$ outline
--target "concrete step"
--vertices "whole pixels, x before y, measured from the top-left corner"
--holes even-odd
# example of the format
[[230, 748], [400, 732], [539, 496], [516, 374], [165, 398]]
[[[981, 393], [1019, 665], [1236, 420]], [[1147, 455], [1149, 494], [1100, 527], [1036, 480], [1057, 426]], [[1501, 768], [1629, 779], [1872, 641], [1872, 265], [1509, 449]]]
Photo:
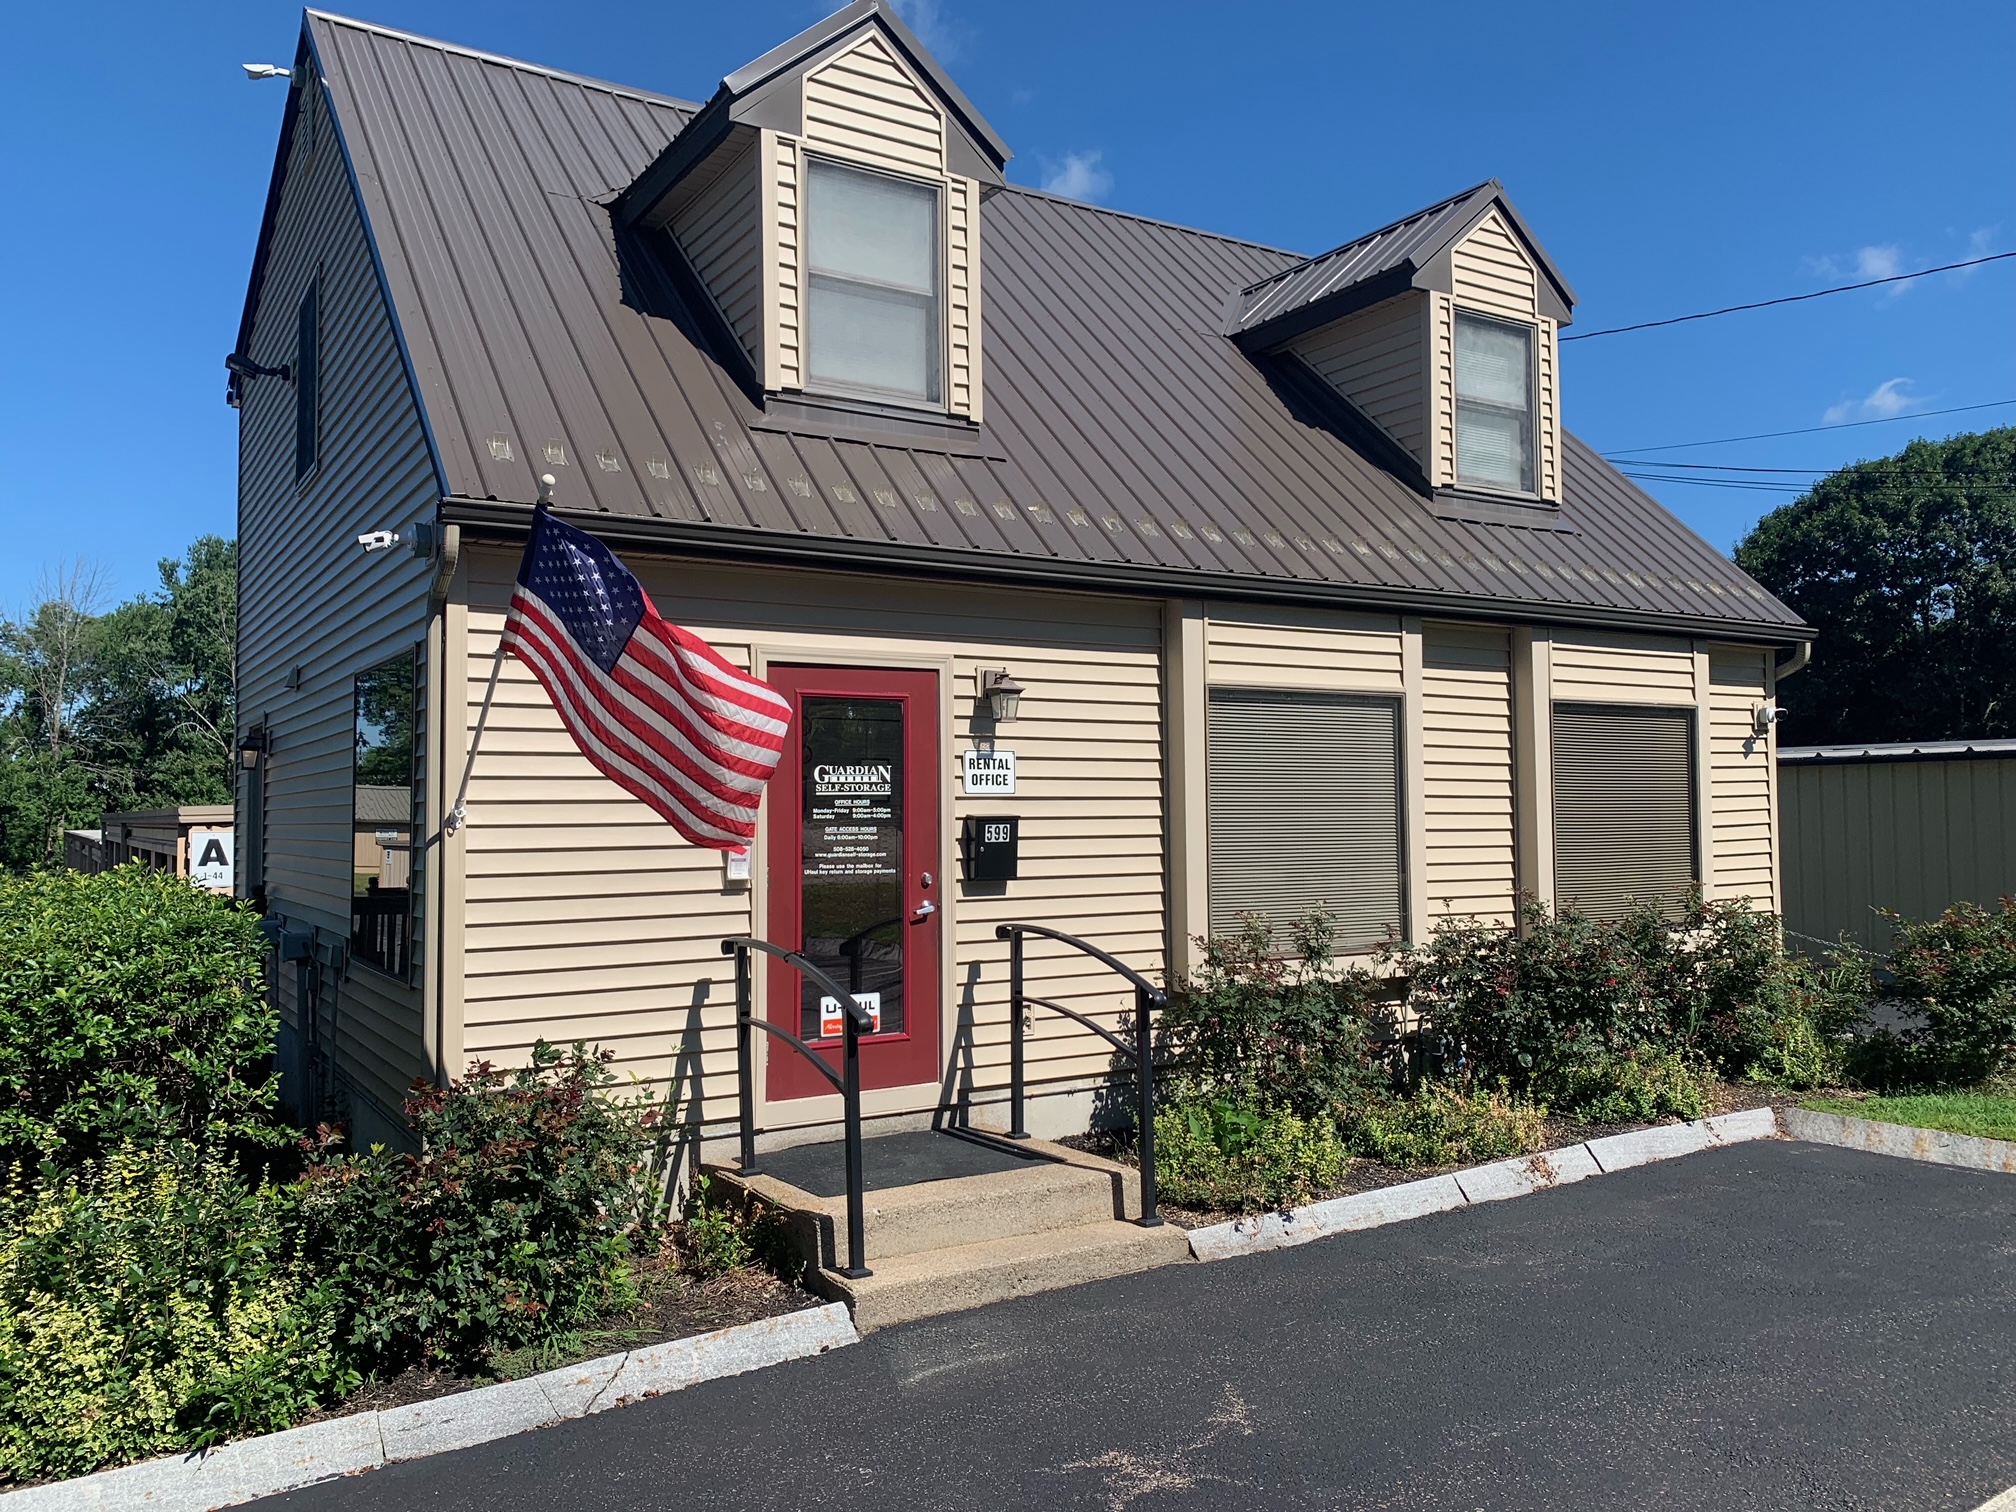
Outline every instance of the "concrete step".
[[826, 1268], [808, 1275], [808, 1284], [824, 1296], [849, 1303], [858, 1329], [866, 1330], [1190, 1260], [1186, 1232], [1172, 1224], [1150, 1229], [1109, 1218], [1072, 1227], [991, 1239], [903, 1255], [873, 1263], [874, 1275], [852, 1280]]
[[[1022, 1147], [1047, 1159], [1032, 1159], [1011, 1169], [869, 1191], [863, 1196], [867, 1263], [924, 1252], [1138, 1216], [1138, 1172], [1061, 1146], [1029, 1141]], [[839, 1265], [845, 1247], [846, 1198], [812, 1194], [770, 1175], [743, 1176], [728, 1168], [711, 1173], [732, 1189], [741, 1189], [790, 1214], [795, 1239], [808, 1260], [827, 1269]]]

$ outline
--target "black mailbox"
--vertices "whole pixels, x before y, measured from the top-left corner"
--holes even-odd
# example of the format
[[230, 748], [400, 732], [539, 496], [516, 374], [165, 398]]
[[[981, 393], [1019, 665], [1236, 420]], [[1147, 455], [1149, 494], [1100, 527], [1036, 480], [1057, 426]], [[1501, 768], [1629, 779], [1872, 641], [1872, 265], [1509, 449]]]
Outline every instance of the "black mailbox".
[[966, 880], [970, 882], [1008, 881], [1017, 878], [1018, 858], [1019, 817], [1013, 816], [975, 816], [962, 819], [961, 844]]

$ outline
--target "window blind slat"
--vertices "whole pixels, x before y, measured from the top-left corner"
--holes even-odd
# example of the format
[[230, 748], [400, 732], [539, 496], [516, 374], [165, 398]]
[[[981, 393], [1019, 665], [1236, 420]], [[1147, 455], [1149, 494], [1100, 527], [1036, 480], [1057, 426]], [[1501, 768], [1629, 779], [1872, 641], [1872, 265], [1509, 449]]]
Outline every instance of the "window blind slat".
[[1693, 716], [1688, 711], [1557, 704], [1553, 708], [1552, 753], [1556, 898], [1600, 919], [1616, 918], [1637, 901], [1656, 901], [1672, 909], [1682, 902], [1696, 875], [1693, 737]]
[[1403, 926], [1397, 701], [1389, 699], [1237, 689], [1213, 689], [1209, 698], [1207, 808], [1210, 929], [1215, 935], [1236, 932], [1249, 912], [1280, 929], [1319, 904], [1335, 914], [1340, 945], [1373, 944]]

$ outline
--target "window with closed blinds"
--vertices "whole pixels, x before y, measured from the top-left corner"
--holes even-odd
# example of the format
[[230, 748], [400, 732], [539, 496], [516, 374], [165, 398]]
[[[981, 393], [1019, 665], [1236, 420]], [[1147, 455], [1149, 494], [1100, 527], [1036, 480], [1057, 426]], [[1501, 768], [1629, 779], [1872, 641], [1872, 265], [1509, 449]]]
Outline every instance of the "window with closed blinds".
[[1398, 700], [1353, 695], [1217, 688], [1209, 694], [1207, 792], [1209, 913], [1212, 934], [1236, 933], [1249, 913], [1282, 930], [1315, 906], [1335, 915], [1339, 946], [1368, 946], [1402, 930], [1404, 922]]
[[1693, 712], [1686, 710], [1555, 704], [1552, 715], [1555, 898], [1599, 919], [1617, 918], [1635, 901], [1655, 901], [1677, 910], [1697, 876]]

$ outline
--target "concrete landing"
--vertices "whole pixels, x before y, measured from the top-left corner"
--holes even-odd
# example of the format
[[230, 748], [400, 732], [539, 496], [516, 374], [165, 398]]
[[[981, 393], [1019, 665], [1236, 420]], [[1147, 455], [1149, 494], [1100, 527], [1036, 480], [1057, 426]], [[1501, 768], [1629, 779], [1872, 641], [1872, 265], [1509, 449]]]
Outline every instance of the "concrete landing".
[[[942, 1133], [913, 1133], [869, 1139], [864, 1146], [866, 1263], [875, 1274], [851, 1280], [838, 1272], [845, 1258], [846, 1206], [838, 1146], [803, 1146], [765, 1156], [761, 1173], [746, 1177], [726, 1168], [712, 1172], [724, 1184], [787, 1214], [794, 1239], [812, 1266], [806, 1285], [853, 1308], [857, 1328], [867, 1329], [1190, 1259], [1186, 1232], [1171, 1224], [1145, 1230], [1133, 1221], [1139, 1214], [1138, 1172], [1123, 1166], [1043, 1141], [978, 1141]], [[905, 1185], [874, 1184], [876, 1172], [916, 1175]], [[803, 1176], [808, 1187], [786, 1180], [787, 1174]]]

